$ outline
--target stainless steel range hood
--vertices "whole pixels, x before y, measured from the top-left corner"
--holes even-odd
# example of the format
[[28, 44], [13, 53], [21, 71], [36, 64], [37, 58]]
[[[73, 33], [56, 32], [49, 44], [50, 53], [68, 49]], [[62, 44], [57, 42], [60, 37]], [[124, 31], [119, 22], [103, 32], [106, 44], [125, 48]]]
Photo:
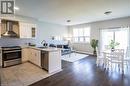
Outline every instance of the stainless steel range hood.
[[13, 22], [11, 21], [7, 21], [6, 24], [6, 32], [2, 34], [2, 37], [7, 37], [14, 38], [19, 36], [13, 31]]

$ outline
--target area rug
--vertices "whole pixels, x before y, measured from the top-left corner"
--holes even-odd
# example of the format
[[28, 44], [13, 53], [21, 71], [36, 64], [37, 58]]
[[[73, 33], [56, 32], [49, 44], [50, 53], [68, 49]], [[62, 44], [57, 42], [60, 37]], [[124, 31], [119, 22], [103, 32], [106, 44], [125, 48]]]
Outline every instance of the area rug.
[[67, 54], [62, 56], [62, 60], [64, 60], [70, 62], [74, 62], [84, 58], [88, 56], [88, 55], [76, 53], [70, 53], [72, 54]]

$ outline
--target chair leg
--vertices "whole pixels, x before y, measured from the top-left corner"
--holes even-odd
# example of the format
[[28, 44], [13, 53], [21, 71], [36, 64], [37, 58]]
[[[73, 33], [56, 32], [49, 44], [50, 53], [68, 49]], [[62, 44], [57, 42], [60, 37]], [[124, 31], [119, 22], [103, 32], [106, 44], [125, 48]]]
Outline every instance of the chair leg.
[[103, 61], [103, 68], [106, 68], [105, 65], [106, 64], [104, 60]]
[[112, 70], [113, 72], [112, 63], [110, 63], [111, 68], [111, 72]]
[[98, 61], [97, 59], [96, 64], [98, 66], [99, 66]]
[[103, 60], [103, 67], [106, 68], [106, 60]]
[[99, 67], [100, 65], [100, 61], [99, 59], [97, 63], [98, 65]]
[[107, 61], [106, 67], [108, 70], [110, 65], [109, 61]]
[[109, 61], [107, 61], [106, 68], [106, 69], [110, 70], [110, 66]]
[[118, 69], [120, 72], [120, 64], [118, 64]]
[[101, 60], [99, 58], [96, 62], [97, 66], [100, 66], [101, 62]]
[[124, 63], [121, 64], [122, 72], [123, 74], [124, 72]]

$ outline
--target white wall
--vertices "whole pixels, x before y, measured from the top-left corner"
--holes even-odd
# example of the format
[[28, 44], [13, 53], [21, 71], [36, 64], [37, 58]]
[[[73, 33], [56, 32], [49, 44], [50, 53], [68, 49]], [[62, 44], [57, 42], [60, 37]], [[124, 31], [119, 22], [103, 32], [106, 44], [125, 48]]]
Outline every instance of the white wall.
[[[117, 27], [126, 26], [130, 26], [130, 17], [126, 17], [124, 18], [115, 19], [109, 20], [101, 21], [89, 23], [77, 25], [70, 26], [68, 27], [69, 29], [69, 34], [71, 37], [72, 33], [72, 28], [77, 27], [81, 27], [90, 26], [91, 28], [91, 39], [98, 39], [99, 41], [100, 37], [100, 29], [108, 28]], [[74, 43], [73, 45], [74, 49], [86, 52], [92, 53], [93, 51], [93, 50], [90, 45], [89, 43], [81, 43], [83, 44], [79, 43]]]
[[46, 40], [51, 39], [52, 36], [59, 36], [63, 37], [68, 36], [68, 31], [67, 26], [65, 26], [57, 24], [50, 23], [44, 22], [39, 22], [41, 21], [37, 22], [37, 35], [36, 40], [38, 44], [41, 43], [42, 40]]

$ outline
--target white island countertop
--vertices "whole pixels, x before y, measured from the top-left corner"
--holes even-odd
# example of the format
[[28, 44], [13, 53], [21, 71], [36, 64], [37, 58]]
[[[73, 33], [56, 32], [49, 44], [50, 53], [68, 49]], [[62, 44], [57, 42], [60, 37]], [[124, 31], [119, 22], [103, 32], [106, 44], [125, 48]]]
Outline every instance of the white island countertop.
[[60, 51], [62, 49], [58, 48], [54, 48], [50, 47], [44, 48], [37, 46], [21, 46], [21, 48], [31, 48], [39, 50], [48, 51], [49, 52]]

